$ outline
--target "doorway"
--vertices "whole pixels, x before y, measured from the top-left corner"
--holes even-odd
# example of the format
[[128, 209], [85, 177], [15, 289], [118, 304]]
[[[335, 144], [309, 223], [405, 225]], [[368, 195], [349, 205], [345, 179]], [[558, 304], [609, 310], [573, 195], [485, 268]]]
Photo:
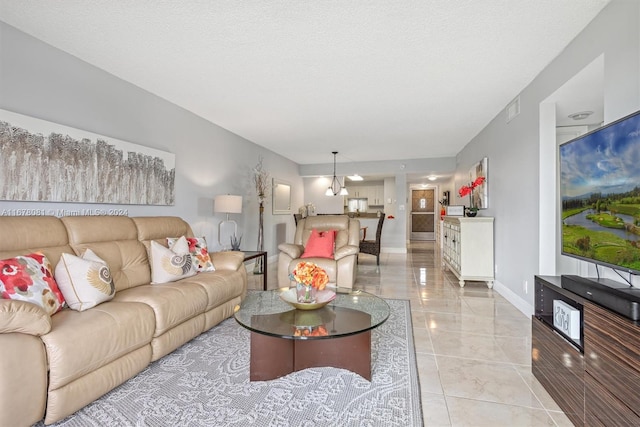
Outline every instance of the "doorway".
[[431, 240], [435, 240], [435, 189], [411, 189], [411, 226], [410, 239], [424, 241]]

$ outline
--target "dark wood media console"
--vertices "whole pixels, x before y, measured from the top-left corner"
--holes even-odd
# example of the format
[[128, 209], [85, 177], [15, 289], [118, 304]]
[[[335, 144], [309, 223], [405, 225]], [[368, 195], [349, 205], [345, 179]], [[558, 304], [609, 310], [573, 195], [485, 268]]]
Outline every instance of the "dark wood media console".
[[[640, 425], [640, 323], [626, 318], [591, 301], [585, 299], [562, 287], [560, 276], [535, 276], [535, 313], [532, 319], [532, 372], [574, 424], [580, 426], [630, 426]], [[553, 325], [553, 300], [560, 300], [580, 311], [580, 338], [570, 338]]]

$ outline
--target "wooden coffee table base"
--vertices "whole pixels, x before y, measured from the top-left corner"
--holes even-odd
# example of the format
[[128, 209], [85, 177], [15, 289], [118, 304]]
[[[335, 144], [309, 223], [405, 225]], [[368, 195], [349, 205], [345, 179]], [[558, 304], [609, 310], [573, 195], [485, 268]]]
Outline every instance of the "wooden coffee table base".
[[272, 380], [296, 371], [312, 367], [333, 367], [346, 369], [358, 374], [371, 382], [371, 331], [366, 331], [361, 333], [344, 337], [303, 340], [279, 338], [258, 333], [251, 331], [250, 370], [250, 381], [257, 381]]

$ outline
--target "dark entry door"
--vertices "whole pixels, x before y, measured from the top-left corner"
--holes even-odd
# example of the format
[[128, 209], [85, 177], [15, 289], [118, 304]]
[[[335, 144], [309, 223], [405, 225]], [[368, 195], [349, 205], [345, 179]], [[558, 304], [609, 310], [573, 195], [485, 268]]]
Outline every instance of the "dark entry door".
[[427, 189], [421, 190], [413, 189], [411, 192], [411, 229], [410, 238], [413, 240], [435, 240], [435, 189]]

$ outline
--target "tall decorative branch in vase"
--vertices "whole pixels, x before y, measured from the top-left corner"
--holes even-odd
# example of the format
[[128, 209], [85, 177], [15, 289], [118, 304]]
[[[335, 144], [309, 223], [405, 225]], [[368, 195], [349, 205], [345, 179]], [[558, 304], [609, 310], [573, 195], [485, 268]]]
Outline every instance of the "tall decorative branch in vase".
[[[259, 219], [258, 238], [257, 251], [264, 251], [263, 232], [264, 201], [268, 195], [269, 185], [269, 174], [263, 169], [263, 158], [259, 156], [259, 160], [253, 171], [253, 175], [255, 187], [259, 202]], [[267, 266], [262, 265], [262, 257], [257, 257], [254, 268], [254, 274], [262, 274]]]

